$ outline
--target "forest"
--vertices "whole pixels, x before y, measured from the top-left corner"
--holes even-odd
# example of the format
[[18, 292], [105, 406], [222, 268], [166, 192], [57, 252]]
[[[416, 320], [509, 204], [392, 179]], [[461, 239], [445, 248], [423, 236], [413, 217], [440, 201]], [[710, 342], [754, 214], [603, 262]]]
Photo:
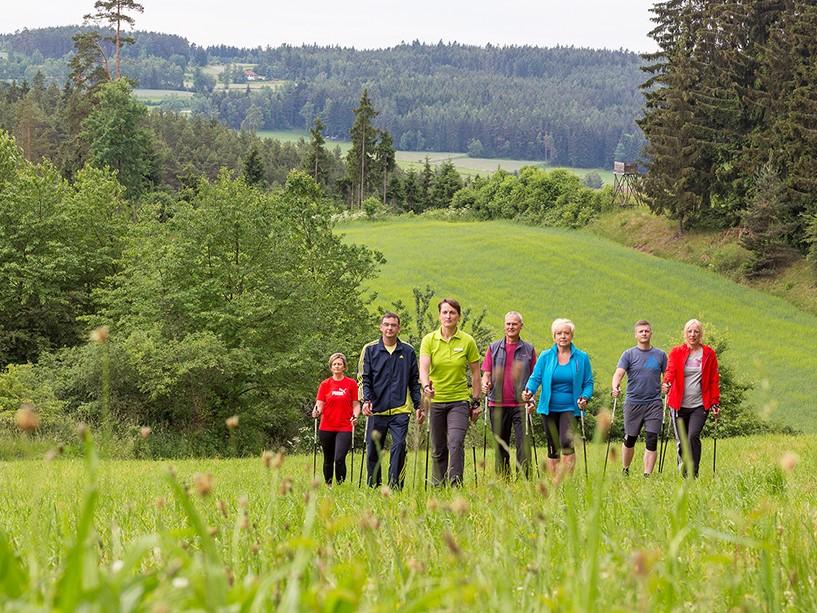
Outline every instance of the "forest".
[[[642, 110], [640, 56], [623, 50], [596, 50], [568, 47], [477, 47], [451, 43], [425, 44], [414, 42], [380, 50], [311, 46], [244, 49], [224, 46], [198, 47], [177, 36], [135, 31], [133, 45], [122, 49], [122, 72], [141, 88], [197, 91], [192, 110], [238, 130], [249, 115], [257, 115], [256, 129], [308, 128], [320, 116], [329, 137], [345, 137], [353, 122], [353, 110], [363, 89], [368, 89], [374, 105], [379, 109], [378, 127], [390, 132], [398, 149], [428, 151], [478, 151], [481, 156], [541, 160], [574, 167], [610, 167], [614, 157], [635, 160], [644, 141], [636, 124]], [[69, 76], [74, 35], [83, 28], [59, 27], [0, 35], [0, 47], [5, 47], [8, 57], [0, 60], [0, 79], [32, 82], [39, 71], [47, 83], [62, 85]], [[224, 85], [247, 82], [241, 66], [248, 66], [276, 87], [225, 90]], [[208, 64], [225, 65], [218, 79], [206, 71]]]

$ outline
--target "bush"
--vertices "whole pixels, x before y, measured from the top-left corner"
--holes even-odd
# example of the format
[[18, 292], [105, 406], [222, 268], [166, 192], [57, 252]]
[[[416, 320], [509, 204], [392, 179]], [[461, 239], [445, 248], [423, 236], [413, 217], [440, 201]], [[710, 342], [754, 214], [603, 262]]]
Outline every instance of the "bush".
[[728, 243], [718, 247], [712, 252], [709, 265], [713, 270], [721, 274], [734, 278], [741, 277], [750, 265], [753, 257], [751, 252], [740, 245], [736, 243]]
[[603, 182], [601, 177], [598, 172], [594, 171], [588, 172], [590, 173], [585, 174], [582, 180], [582, 184], [586, 187], [593, 189], [599, 189], [603, 186]]

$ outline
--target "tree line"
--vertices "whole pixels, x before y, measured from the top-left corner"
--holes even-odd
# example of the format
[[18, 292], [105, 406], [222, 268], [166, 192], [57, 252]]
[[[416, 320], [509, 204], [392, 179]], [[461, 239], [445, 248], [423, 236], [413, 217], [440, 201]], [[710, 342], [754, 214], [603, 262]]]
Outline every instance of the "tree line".
[[[403, 44], [383, 50], [309, 46], [243, 49], [225, 46], [197, 47], [178, 37], [136, 31], [133, 44], [122, 49], [122, 72], [146, 88], [190, 88], [203, 94], [193, 110], [218, 119], [237, 130], [255, 107], [262, 117], [260, 129], [308, 128], [319, 115], [330, 138], [348, 134], [359, 95], [365, 87], [380, 112], [380, 126], [389, 131], [399, 149], [438, 151], [472, 151], [486, 157], [507, 157], [550, 161], [556, 164], [584, 167], [608, 167], [616, 154], [635, 160], [643, 140], [636, 124], [644, 99], [639, 91], [641, 58], [631, 52], [560, 47], [548, 49], [527, 46], [479, 47], [456, 44]], [[9, 58], [0, 61], [0, 77], [31, 81], [37, 70], [62, 84], [71, 52], [70, 38], [78, 29], [51, 28], [19, 32], [0, 39], [9, 51]], [[254, 64], [259, 75], [288, 83], [272, 91], [226, 91], [199, 69], [209, 62]], [[231, 82], [242, 82], [242, 72], [231, 71]], [[100, 29], [103, 40], [109, 31]]]
[[751, 253], [743, 266], [749, 275], [768, 274], [794, 253], [807, 253], [817, 272], [817, 74], [813, 68], [817, 52], [817, 5], [807, 0], [791, 0], [786, 2], [673, 0], [657, 3], [653, 9], [655, 26], [650, 36], [659, 44], [659, 51], [645, 56], [648, 78], [643, 86], [646, 96], [646, 111], [639, 123], [649, 143], [645, 151], [648, 171], [643, 184], [652, 209], [676, 219], [681, 229], [704, 225], [739, 228], [741, 245]]

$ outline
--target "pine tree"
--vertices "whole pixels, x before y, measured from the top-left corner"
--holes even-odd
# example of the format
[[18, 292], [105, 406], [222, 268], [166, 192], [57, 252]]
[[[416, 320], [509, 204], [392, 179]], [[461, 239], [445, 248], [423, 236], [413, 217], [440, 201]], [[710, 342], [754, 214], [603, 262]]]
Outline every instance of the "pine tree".
[[325, 147], [325, 139], [323, 134], [325, 127], [320, 117], [315, 117], [310, 133], [311, 137], [307, 154], [303, 163], [303, 169], [310, 174], [318, 185], [326, 186], [328, 182], [329, 172], [329, 155]]
[[351, 148], [347, 154], [347, 172], [352, 188], [352, 204], [359, 206], [365, 198], [369, 187], [370, 175], [376, 140], [376, 131], [372, 123], [373, 119], [378, 114], [374, 109], [369, 98], [368, 90], [364, 89], [358, 106], [354, 111], [355, 118], [350, 132], [352, 144]]
[[266, 184], [265, 177], [264, 167], [257, 145], [253, 144], [248, 154], [245, 158], [243, 164], [243, 175], [246, 182], [251, 185], [262, 186]]
[[382, 178], [382, 202], [385, 206], [387, 202], [387, 191], [389, 176], [396, 166], [395, 155], [395, 151], [392, 138], [389, 132], [385, 131], [378, 131], [378, 139], [374, 155], [378, 172]]
[[122, 31], [126, 25], [132, 28], [136, 19], [127, 13], [132, 12], [144, 13], [144, 6], [132, 0], [97, 0], [94, 4], [95, 12], [85, 15], [84, 20], [106, 25], [114, 29], [114, 36], [104, 38], [114, 44], [115, 69], [114, 75], [116, 79], [121, 79], [121, 49], [126, 44], [132, 44], [136, 41]]

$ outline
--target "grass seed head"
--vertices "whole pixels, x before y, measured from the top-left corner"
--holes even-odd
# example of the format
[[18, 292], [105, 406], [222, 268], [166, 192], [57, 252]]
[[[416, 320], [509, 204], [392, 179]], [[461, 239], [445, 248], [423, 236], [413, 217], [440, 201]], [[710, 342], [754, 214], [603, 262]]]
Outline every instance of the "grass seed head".
[[603, 409], [597, 414], [596, 419], [596, 423], [597, 427], [601, 433], [605, 436], [609, 434], [612, 424], [612, 417], [610, 411], [606, 409]]
[[608, 457], [608, 461], [614, 464], [617, 460], [618, 453], [616, 447], [612, 446], [611, 446], [609, 450]]
[[45, 460], [50, 462], [54, 460], [58, 457], [62, 455], [64, 451], [64, 448], [62, 444], [60, 444], [56, 447], [48, 450], [45, 455]]
[[418, 574], [422, 574], [426, 572], [426, 567], [424, 563], [420, 561], [415, 558], [408, 558], [407, 565], [411, 571]]
[[84, 441], [88, 438], [90, 434], [90, 430], [88, 426], [84, 423], [81, 422], [77, 424], [76, 429], [77, 434], [80, 440]]
[[212, 473], [198, 473], [194, 475], [194, 488], [197, 494], [203, 497], [208, 495], [212, 492], [214, 481]]
[[104, 325], [96, 328], [90, 333], [90, 341], [97, 344], [102, 344], [106, 343], [109, 339], [110, 332], [108, 326]]
[[261, 455], [262, 462], [267, 469], [271, 469], [272, 460], [273, 456], [272, 452], [268, 450], [264, 450]]
[[211, 537], [215, 537], [218, 533], [219, 531], [218, 527], [214, 526], [210, 526], [209, 528], [208, 526], [208, 533]]
[[460, 496], [456, 496], [450, 503], [450, 511], [456, 515], [463, 515], [469, 512], [469, 505], [466, 499]]
[[15, 415], [17, 427], [23, 431], [30, 434], [36, 431], [39, 426], [39, 418], [32, 403], [26, 403], [22, 403]]
[[239, 424], [239, 415], [234, 415], [229, 417], [225, 420], [226, 426], [229, 430], [233, 430], [237, 428]]
[[392, 492], [391, 488], [387, 485], [384, 485], [380, 487], [379, 492], [382, 497], [387, 498], [391, 496]]
[[787, 472], [790, 472], [794, 470], [798, 464], [800, 459], [798, 455], [792, 451], [788, 451], [783, 454], [780, 460], [780, 465], [783, 470]]
[[537, 483], [537, 490], [540, 495], [545, 498], [547, 498], [549, 492], [548, 491], [547, 485], [542, 481], [541, 481]]
[[150, 436], [152, 432], [152, 428], [149, 426], [142, 426], [139, 433], [141, 438], [146, 439]]
[[451, 533], [447, 530], [443, 532], [443, 538], [446, 545], [453, 555], [459, 558], [462, 554], [462, 551], [458, 544]]
[[293, 483], [292, 478], [288, 477], [284, 477], [281, 481], [279, 485], [279, 493], [281, 496], [285, 496], [291, 493], [293, 489]]
[[631, 557], [631, 561], [633, 569], [637, 577], [644, 578], [649, 575], [658, 558], [657, 551], [639, 549], [632, 552]]
[[427, 499], [426, 508], [427, 510], [432, 512], [436, 511], [439, 507], [439, 503], [436, 498], [431, 497]]
[[224, 518], [227, 518], [228, 516], [227, 506], [223, 499], [219, 499], [216, 503], [217, 508]]
[[154, 504], [155, 506], [158, 510], [164, 509], [166, 505], [166, 499], [163, 497], [158, 497], [154, 500]]
[[367, 511], [361, 515], [359, 524], [361, 529], [366, 530], [377, 531], [380, 526], [380, 520], [374, 515]]
[[240, 508], [244, 509], [248, 508], [249, 502], [248, 496], [246, 495], [241, 495], [238, 501]]

